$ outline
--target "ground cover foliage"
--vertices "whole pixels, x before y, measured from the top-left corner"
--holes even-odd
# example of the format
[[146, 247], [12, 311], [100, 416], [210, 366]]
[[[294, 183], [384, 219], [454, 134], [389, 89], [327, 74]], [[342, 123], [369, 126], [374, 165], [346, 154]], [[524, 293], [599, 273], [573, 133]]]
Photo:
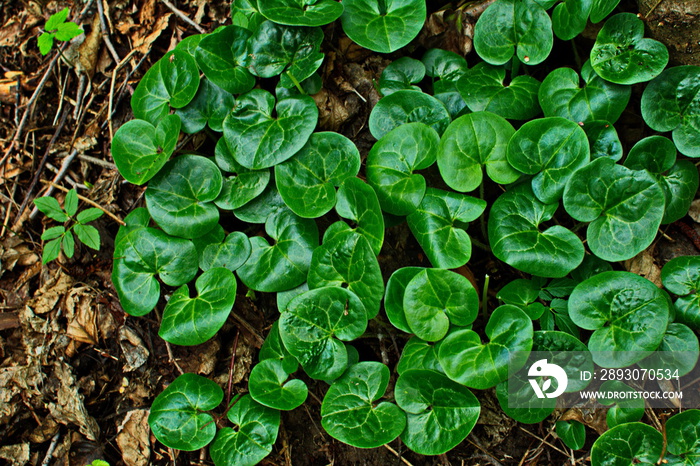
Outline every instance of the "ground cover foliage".
[[[321, 436], [361, 449], [384, 447], [371, 462], [408, 457], [417, 465], [457, 460], [498, 464], [515, 455], [502, 445], [494, 455], [475, 433], [495, 415], [496, 425], [535, 424], [541, 432], [530, 436], [557, 439], [559, 447], [527, 449], [514, 462], [535, 461], [544, 454], [555, 462], [626, 464], [637, 461], [696, 464], [698, 411], [651, 413], [641, 404], [613, 403], [603, 419], [556, 408], [556, 400], [526, 400], [526, 374], [508, 378], [508, 363], [528, 369], [528, 351], [612, 351], [583, 361], [613, 368], [635, 364], [652, 371], [668, 363], [657, 350], [687, 352], [681, 376], [697, 362], [700, 261], [688, 255], [671, 260], [656, 277], [634, 264], [652, 255], [661, 230], [682, 224], [698, 189], [698, 172], [691, 158], [699, 156], [698, 67], [669, 65], [665, 45], [644, 37], [643, 21], [608, 2], [577, 5], [496, 0], [474, 24], [474, 52], [466, 56], [427, 44], [424, 25], [428, 12], [423, 1], [288, 2], [233, 2], [230, 22], [208, 34], [187, 35], [142, 75], [129, 101], [133, 117], [115, 130], [110, 149], [117, 170], [126, 181], [145, 188], [114, 237], [111, 277], [121, 311], [150, 320], [182, 375], [164, 378], [153, 403], [143, 399], [141, 421], [165, 447], [188, 452], [206, 448], [214, 464], [256, 464], [262, 461], [291, 461], [289, 423], [305, 409]], [[378, 66], [360, 128], [347, 113], [339, 118], [330, 93], [341, 81], [330, 68], [339, 53], [358, 54]], [[192, 356], [215, 341], [232, 343], [228, 368], [181, 370], [169, 344], [192, 347]], [[241, 361], [237, 357], [239, 337], [264, 340]], [[250, 328], [250, 309], [261, 308], [267, 327]], [[599, 23], [591, 39], [572, 42], [591, 20]], [[626, 136], [630, 113], [644, 138]], [[514, 390], [528, 408], [508, 408]], [[575, 60], [558, 58], [567, 47], [573, 47]], [[73, 193], [64, 210], [76, 213]], [[357, 461], [344, 452], [340, 461]]]

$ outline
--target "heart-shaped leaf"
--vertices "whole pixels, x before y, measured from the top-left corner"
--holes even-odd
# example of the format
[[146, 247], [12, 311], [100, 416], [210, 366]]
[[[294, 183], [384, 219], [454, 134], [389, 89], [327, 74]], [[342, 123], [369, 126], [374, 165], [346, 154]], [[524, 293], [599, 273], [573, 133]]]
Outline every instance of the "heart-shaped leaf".
[[590, 54], [592, 67], [600, 77], [613, 83], [622, 84], [633, 84], [648, 81], [656, 77], [662, 72], [669, 60], [668, 51], [662, 43], [652, 39], [644, 39], [644, 22], [633, 13], [618, 13], [608, 19], [598, 35]]
[[257, 0], [233, 0], [230, 5], [232, 24], [245, 28], [251, 31], [254, 31], [267, 19], [259, 13], [258, 9]]
[[340, 187], [337, 194], [336, 211], [340, 216], [352, 221], [357, 226], [354, 231], [358, 232], [367, 239], [375, 254], [379, 256], [384, 240], [384, 221], [377, 196], [373, 188], [358, 178], [352, 177], [346, 179]]
[[585, 344], [576, 337], [562, 331], [546, 330], [534, 331], [532, 351], [529, 358], [532, 363], [545, 358], [549, 363], [555, 364], [562, 368], [568, 375], [568, 383], [564, 392], [570, 393], [582, 390], [590, 384], [590, 380], [582, 380], [580, 375], [583, 371], [594, 372], [593, 358]]
[[697, 167], [691, 162], [687, 160], [676, 161], [676, 148], [672, 141], [662, 136], [651, 136], [637, 142], [630, 151], [625, 161], [624, 165], [629, 168], [638, 170], [645, 169], [649, 171], [659, 183], [663, 190], [665, 198], [665, 209], [662, 224], [670, 223], [680, 219], [686, 215], [700, 183]]
[[589, 144], [585, 133], [577, 123], [560, 117], [550, 117], [530, 121], [522, 125], [509, 141], [507, 148], [507, 160], [512, 167], [525, 174], [534, 176], [531, 183], [533, 192], [538, 199], [546, 204], [551, 204], [561, 199], [565, 185], [575, 171], [589, 162]]
[[186, 451], [192, 451], [200, 449], [210, 443], [216, 434], [216, 425], [212, 416], [202, 411], [213, 410], [223, 401], [224, 393], [218, 384], [204, 377], [190, 373], [185, 373], [178, 377], [162, 392], [156, 397], [151, 406], [148, 422], [152, 432], [159, 441], [168, 447]]
[[265, 238], [257, 236], [250, 238], [251, 248], [251, 254], [247, 262], [236, 271], [238, 275], [246, 286], [257, 291], [270, 292], [284, 291], [296, 287], [306, 280], [312, 253], [318, 247], [318, 228], [313, 220], [300, 218], [287, 209], [278, 211], [275, 215], [271, 215], [266, 222], [265, 232], [276, 242], [271, 246]]
[[454, 83], [468, 71], [468, 66], [464, 57], [454, 52], [437, 48], [434, 48], [427, 51], [423, 56], [421, 60], [425, 67], [425, 74], [433, 78], [448, 82]]
[[418, 35], [426, 19], [426, 3], [422, 0], [344, 0], [343, 4], [345, 9], [341, 17], [343, 29], [350, 39], [359, 45], [373, 51], [381, 53], [389, 53], [397, 50], [405, 46]]
[[198, 237], [208, 232], [218, 224], [219, 212], [213, 202], [218, 196], [222, 187], [222, 175], [218, 167], [209, 159], [195, 155], [182, 155], [168, 162], [163, 168], [151, 181], [145, 195], [148, 211], [159, 226], [168, 234], [188, 238]]
[[269, 21], [264, 21], [257, 29], [250, 38], [248, 42], [249, 70], [256, 76], [267, 78], [282, 74], [280, 82], [281, 86], [287, 88], [292, 87], [309, 77], [319, 68], [325, 56], [320, 51], [320, 46], [323, 39], [323, 33], [320, 28], [285, 26]]
[[634, 464], [643, 464], [654, 465], [661, 458], [663, 447], [663, 437], [661, 433], [649, 425], [637, 422], [633, 422], [619, 425], [605, 432], [596, 440], [591, 449], [591, 463], [598, 465], [620, 466]]
[[625, 423], [638, 421], [643, 417], [645, 410], [645, 403], [643, 398], [633, 395], [639, 391], [618, 380], [606, 380], [600, 387], [601, 393], [615, 393], [619, 395], [610, 399], [603, 396], [598, 400], [601, 404], [611, 406], [606, 414], [606, 421], [609, 428]]
[[480, 405], [478, 400], [468, 389], [437, 372], [425, 370], [409, 370], [400, 375], [396, 383], [395, 394], [397, 405], [407, 413], [407, 424], [401, 438], [408, 448], [422, 455], [438, 455], [447, 452], [463, 441], [475, 426], [480, 414]]
[[494, 256], [521, 271], [543, 277], [563, 277], [579, 265], [583, 259], [584, 249], [582, 242], [574, 233], [559, 225], [552, 226], [541, 232], [538, 225], [551, 219], [559, 203], [545, 204], [538, 200], [527, 183], [516, 187], [503, 194], [495, 201], [489, 214], [488, 231], [489, 240]]
[[419, 370], [423, 370], [443, 372], [442, 368], [438, 360], [437, 350], [438, 346], [433, 343], [424, 341], [419, 338], [414, 336], [409, 339], [404, 346], [396, 371], [400, 375], [407, 371], [414, 369]]
[[301, 380], [297, 379], [293, 379], [287, 382], [289, 375], [284, 369], [284, 364], [281, 360], [275, 359], [269, 359], [259, 362], [252, 370], [249, 377], [249, 389], [251, 397], [260, 404], [274, 409], [283, 410], [292, 410], [304, 403], [308, 394], [308, 390], [306, 384]]
[[467, 326], [475, 320], [479, 307], [479, 300], [477, 292], [467, 278], [452, 271], [441, 269], [424, 269], [416, 274], [407, 285], [404, 294], [403, 307], [407, 323], [412, 331], [420, 338], [427, 341], [439, 341], [446, 335], [451, 324], [457, 326]]
[[416, 209], [424, 197], [426, 186], [426, 181], [422, 175], [413, 172], [427, 168], [436, 161], [439, 137], [435, 130], [422, 123], [415, 122], [402, 125], [387, 134], [374, 144], [367, 157], [366, 173], [368, 182], [375, 190], [381, 206], [384, 211], [394, 215], [408, 215]]
[[480, 63], [475, 66], [457, 81], [457, 88], [470, 110], [474, 112], [481, 111], [488, 111], [509, 119], [524, 120], [533, 118], [541, 112], [538, 100], [538, 93], [541, 83], [533, 77], [525, 75], [515, 76], [506, 86], [506, 71], [504, 67], [490, 65], [486, 63]]
[[404, 332], [409, 333], [413, 333], [406, 319], [403, 302], [404, 302], [405, 291], [408, 284], [416, 275], [425, 268], [419, 267], [404, 267], [395, 271], [388, 280], [384, 300], [384, 305], [385, 311], [389, 320], [395, 327]]
[[589, 14], [594, 0], [565, 0], [558, 4], [554, 9], [552, 13], [552, 28], [555, 35], [562, 40], [570, 40], [579, 35], [585, 28]]
[[382, 95], [386, 96], [400, 90], [414, 90], [421, 91], [420, 87], [416, 86], [425, 77], [426, 71], [425, 65], [421, 61], [408, 57], [402, 57], [390, 63], [383, 71], [379, 83], [379, 90]]
[[483, 179], [483, 167], [491, 180], [501, 184], [509, 184], [517, 180], [520, 174], [510, 166], [506, 158], [506, 150], [508, 142], [515, 132], [514, 127], [503, 118], [488, 112], [477, 112], [459, 117], [450, 124], [440, 141], [437, 159], [439, 169], [443, 179], [451, 188], [461, 192], [469, 192], [480, 186]]
[[254, 401], [251, 396], [245, 395], [238, 400], [228, 412], [228, 418], [237, 428], [225, 427], [219, 430], [210, 448], [210, 455], [215, 464], [221, 466], [253, 466], [257, 464], [271, 452], [277, 437], [280, 423], [280, 415], [279, 411], [261, 405]]
[[331, 23], [340, 17], [344, 10], [343, 4], [333, 0], [258, 0], [258, 7], [261, 14], [269, 20], [279, 24], [295, 26], [305, 26], [309, 27], [320, 26]]
[[586, 436], [585, 425], [578, 421], [574, 420], [569, 420], [565, 421], [557, 421], [555, 425], [555, 430], [556, 434], [564, 443], [567, 447], [573, 450], [579, 450], [584, 448]]
[[146, 121], [135, 119], [124, 124], [115, 132], [112, 144], [112, 156], [121, 175], [129, 182], [140, 185], [146, 182], [156, 175], [174, 152], [180, 132], [180, 118], [175, 115], [168, 115], [159, 120], [158, 125], [154, 126]]
[[606, 121], [593, 121], [584, 125], [583, 127], [589, 140], [590, 150], [590, 155], [592, 160], [601, 157], [606, 157], [616, 162], [622, 158], [623, 154], [622, 146], [615, 127], [610, 123]]
[[655, 371], [670, 369], [672, 374], [676, 374], [681, 377], [689, 373], [695, 368], [700, 354], [698, 338], [690, 328], [684, 324], [678, 323], [670, 323], [668, 326], [660, 344], [656, 351], [651, 355], [638, 363], [640, 367]]
[[[259, 361], [272, 360], [278, 360], [283, 362], [282, 369], [288, 374], [295, 373], [299, 365], [295, 357], [291, 355], [282, 342], [279, 330], [279, 319], [272, 326], [269, 333], [260, 350], [259, 357]], [[286, 305], [278, 308], [283, 312], [286, 310]], [[301, 292], [308, 291], [307, 289]]]
[[410, 90], [400, 90], [382, 98], [373, 108], [369, 118], [369, 128], [371, 133], [376, 139], [380, 139], [394, 129], [407, 123], [418, 122], [426, 124], [435, 130], [438, 134], [442, 134], [449, 124], [451, 120], [449, 113], [443, 104], [433, 97], [420, 91]]
[[236, 231], [229, 234], [223, 241], [207, 245], [204, 249], [199, 259], [199, 266], [204, 271], [217, 267], [222, 267], [234, 272], [247, 261], [251, 252], [251, 248], [249, 238], [242, 232]]
[[517, 306], [503, 305], [494, 310], [485, 329], [485, 333], [491, 341], [483, 345], [479, 334], [474, 331], [465, 329], [451, 332], [440, 345], [438, 353], [440, 364], [451, 379], [472, 388], [483, 389], [492, 387], [508, 378], [509, 368], [515, 370], [525, 364], [529, 352], [532, 346], [533, 331], [532, 320]]
[[181, 108], [185, 106], [195, 97], [199, 84], [199, 70], [195, 60], [187, 51], [176, 49], [167, 53], [148, 70], [139, 83], [131, 98], [131, 105], [135, 118], [144, 120], [156, 126], [170, 111], [170, 107]]
[[325, 380], [332, 380], [342, 375], [347, 366], [348, 358], [346, 347], [340, 340], [347, 341], [353, 340], [363, 334], [367, 326], [367, 319], [365, 307], [357, 296], [348, 289], [332, 286], [309, 290], [289, 302], [279, 321], [279, 332], [285, 347], [299, 362], [310, 377]]
[[598, 23], [607, 17], [617, 6], [620, 0], [592, 0], [592, 7], [590, 13], [590, 19], [592, 23]]
[[549, 54], [553, 46], [552, 23], [549, 16], [543, 8], [533, 0], [499, 0], [486, 9], [479, 18], [474, 28], [474, 47], [479, 56], [488, 63], [495, 65], [500, 65], [509, 61], [515, 53], [521, 62], [531, 65], [540, 64]]
[[314, 251], [308, 276], [308, 282], [311, 289], [329, 286], [346, 287], [356, 295], [362, 302], [367, 312], [367, 319], [377, 316], [384, 291], [384, 285], [378, 261], [367, 239], [356, 231], [344, 231], [324, 240], [324, 244]]
[[626, 107], [631, 95], [631, 87], [610, 83], [599, 77], [593, 70], [588, 60], [582, 67], [581, 76], [585, 84], [581, 87], [578, 74], [572, 68], [558, 68], [551, 72], [543, 81], [538, 93], [538, 100], [546, 117], [559, 116], [576, 122], [588, 123], [595, 120], [605, 120], [614, 124]]
[[591, 251], [600, 258], [612, 262], [630, 259], [648, 247], [653, 241], [664, 214], [665, 198], [661, 187], [647, 171], [632, 170], [614, 163], [610, 158], [602, 157], [577, 170], [571, 177], [564, 191], [563, 203], [566, 210], [574, 219], [584, 222], [591, 222], [587, 231], [587, 239]]
[[347, 177], [354, 177], [359, 172], [360, 164], [360, 154], [354, 143], [340, 134], [332, 132], [313, 133], [307, 143], [291, 158], [275, 166], [275, 178], [280, 195], [291, 210], [301, 217], [310, 218], [320, 217], [332, 209], [336, 202], [336, 189]]
[[[217, 165], [224, 171], [232, 173], [229, 177], [224, 175], [222, 189], [218, 197], [214, 202], [220, 209], [229, 210], [233, 210], [238, 209], [262, 194], [265, 189], [268, 185], [270, 178], [270, 169], [254, 170], [248, 169], [239, 164], [233, 157], [223, 136], [217, 143], [215, 149], [215, 160]], [[264, 223], [264, 219], [262, 221], [253, 223]]]
[[661, 275], [661, 279], [665, 288], [679, 297], [675, 302], [676, 320], [687, 325], [696, 330], [700, 328], [700, 288], [700, 257], [696, 256], [681, 256], [672, 259], [664, 265]]
[[641, 109], [644, 120], [651, 128], [657, 131], [673, 131], [672, 136], [678, 150], [685, 155], [691, 157], [700, 157], [700, 68], [696, 66], [680, 66], [667, 69], [645, 87], [641, 102]]
[[234, 214], [239, 220], [249, 223], [266, 223], [270, 217], [278, 214], [283, 211], [287, 211], [291, 212], [282, 199], [273, 182], [264, 189], [262, 193], [241, 207], [234, 210]]
[[400, 435], [406, 426], [406, 415], [395, 404], [387, 402], [375, 402], [385, 394], [390, 376], [388, 367], [380, 363], [367, 361], [352, 365], [346, 373], [331, 385], [324, 398], [321, 409], [322, 425], [329, 435], [345, 443], [360, 448], [374, 448], [390, 442]]
[[235, 99], [231, 94], [204, 78], [201, 82], [198, 90], [195, 96], [187, 106], [176, 110], [175, 114], [179, 116], [182, 122], [182, 130], [189, 134], [194, 134], [202, 130], [208, 124], [211, 129], [219, 132], [223, 131], [223, 122], [228, 113], [235, 106]]
[[486, 205], [485, 201], [473, 197], [432, 188], [429, 188], [418, 208], [407, 217], [409, 227], [434, 267], [443, 268], [456, 268], [466, 264], [471, 256], [471, 241], [465, 229], [468, 223], [478, 218], [483, 212]]
[[669, 300], [667, 295], [648, 280], [638, 275], [627, 272], [611, 271], [596, 275], [578, 284], [569, 298], [569, 314], [574, 323], [581, 328], [594, 331], [588, 343], [588, 348], [593, 352], [594, 362], [603, 367], [624, 367], [636, 363], [658, 347], [665, 333], [669, 318]]
[[232, 310], [236, 295], [237, 282], [232, 272], [220, 267], [208, 270], [198, 277], [195, 284], [198, 295], [194, 298], [190, 298], [188, 285], [183, 285], [175, 291], [165, 307], [159, 333], [160, 337], [173, 344], [190, 346], [201, 344], [213, 337], [223, 325]]
[[517, 422], [528, 424], [533, 424], [541, 422], [554, 412], [556, 405], [556, 398], [538, 397], [534, 395], [533, 388], [530, 383], [531, 378], [527, 374], [527, 370], [523, 369], [510, 376], [508, 379], [500, 383], [496, 387], [496, 394], [501, 408], [506, 415]]
[[195, 52], [195, 56], [199, 67], [210, 81], [230, 94], [238, 94], [250, 91], [255, 86], [255, 79], [245, 66], [247, 55], [247, 42], [251, 34], [247, 29], [233, 25], [221, 28], [214, 32], [205, 36], [200, 42]]
[[676, 456], [672, 458], [678, 462], [669, 461], [669, 464], [675, 464], [691, 466], [700, 462], [700, 410], [692, 409], [677, 414], [668, 419], [665, 425], [667, 444], [666, 448], [668, 453]]
[[[315, 128], [318, 116], [318, 109], [310, 96], [294, 96], [281, 100], [274, 106], [275, 99], [269, 92], [259, 89], [255, 89], [238, 98], [237, 105], [224, 121], [224, 135], [230, 151], [237, 162], [249, 169], [260, 169], [273, 166], [291, 157], [305, 145]], [[273, 106], [276, 111], [276, 117], [273, 117]]]

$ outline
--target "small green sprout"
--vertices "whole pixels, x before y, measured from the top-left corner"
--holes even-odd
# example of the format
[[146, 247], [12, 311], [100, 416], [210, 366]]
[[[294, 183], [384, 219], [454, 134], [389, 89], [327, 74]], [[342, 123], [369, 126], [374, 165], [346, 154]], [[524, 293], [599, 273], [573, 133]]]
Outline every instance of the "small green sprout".
[[84, 32], [78, 25], [72, 22], [66, 22], [69, 12], [69, 8], [64, 9], [50, 16], [45, 26], [45, 31], [39, 37], [37, 41], [39, 49], [42, 55], [47, 55], [53, 47], [54, 38], [61, 41], [68, 41], [76, 37]]

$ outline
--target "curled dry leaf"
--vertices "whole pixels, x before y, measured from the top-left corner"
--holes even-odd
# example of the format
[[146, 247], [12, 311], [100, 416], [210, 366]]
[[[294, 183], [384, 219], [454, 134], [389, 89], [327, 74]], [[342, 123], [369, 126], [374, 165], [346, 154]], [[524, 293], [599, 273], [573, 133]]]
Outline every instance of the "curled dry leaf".
[[654, 283], [657, 287], [662, 288], [663, 286], [661, 280], [661, 269], [655, 262], [652, 247], [643, 251], [631, 259], [624, 262], [625, 269], [630, 272], [634, 273], [643, 277]]
[[37, 292], [32, 299], [27, 302], [27, 306], [37, 315], [45, 314], [53, 310], [60, 300], [72, 287], [74, 283], [73, 278], [64, 273], [60, 268]]
[[53, 375], [57, 380], [59, 386], [55, 401], [48, 404], [49, 410], [55, 419], [59, 422], [67, 425], [72, 424], [77, 426], [82, 434], [89, 439], [95, 441], [99, 438], [100, 429], [95, 420], [88, 413], [84, 403], [84, 396], [80, 394], [76, 385], [76, 380], [69, 365], [61, 359], [54, 362], [54, 370]]
[[126, 362], [123, 368], [124, 372], [130, 372], [139, 368], [145, 364], [150, 353], [146, 348], [141, 338], [128, 326], [124, 326], [119, 329], [119, 343], [124, 355]]
[[122, 458], [127, 465], [132, 466], [145, 466], [149, 464], [150, 452], [150, 430], [148, 424], [148, 418], [149, 410], [145, 409], [136, 409], [128, 412], [118, 429], [119, 431], [116, 440], [118, 446], [122, 453]]

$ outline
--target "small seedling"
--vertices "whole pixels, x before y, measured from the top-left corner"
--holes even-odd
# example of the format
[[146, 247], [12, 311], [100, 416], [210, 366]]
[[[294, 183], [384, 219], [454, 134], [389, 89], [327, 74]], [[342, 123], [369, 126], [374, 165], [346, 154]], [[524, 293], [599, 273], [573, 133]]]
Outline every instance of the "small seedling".
[[72, 22], [66, 22], [69, 12], [69, 8], [64, 9], [50, 16], [45, 26], [45, 31], [39, 37], [37, 41], [39, 49], [42, 55], [47, 55], [53, 47], [54, 39], [62, 41], [68, 41], [78, 36], [84, 32], [78, 25]]
[[78, 194], [73, 188], [67, 194], [64, 201], [64, 208], [61, 208], [58, 202], [54, 197], [48, 196], [39, 198], [34, 201], [36, 207], [46, 215], [56, 221], [65, 223], [71, 221], [71, 225], [67, 228], [63, 225], [49, 228], [42, 234], [41, 239], [47, 242], [43, 249], [42, 262], [45, 263], [57, 259], [62, 248], [65, 255], [69, 258], [73, 257], [75, 249], [75, 242], [74, 233], [83, 244], [98, 251], [100, 247], [100, 238], [99, 233], [95, 227], [85, 224], [100, 217], [104, 212], [97, 208], [90, 208], [78, 213]]

